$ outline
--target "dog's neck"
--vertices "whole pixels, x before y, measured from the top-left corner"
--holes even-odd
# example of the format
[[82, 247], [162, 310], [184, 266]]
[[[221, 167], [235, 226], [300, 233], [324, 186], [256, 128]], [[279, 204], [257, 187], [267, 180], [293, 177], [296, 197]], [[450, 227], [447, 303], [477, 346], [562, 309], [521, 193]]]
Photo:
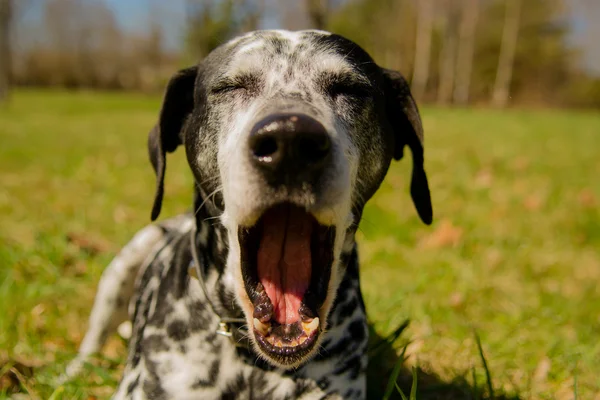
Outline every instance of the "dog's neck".
[[204, 280], [210, 300], [214, 305], [219, 317], [242, 317], [242, 312], [234, 298], [235, 288], [225, 282], [224, 275], [226, 271], [227, 255], [229, 246], [227, 231], [221, 222], [219, 217], [222, 212], [211, 199], [205, 201], [205, 197], [196, 188], [194, 199], [194, 212], [196, 228], [194, 241], [199, 259], [193, 261], [198, 263], [200, 278]]

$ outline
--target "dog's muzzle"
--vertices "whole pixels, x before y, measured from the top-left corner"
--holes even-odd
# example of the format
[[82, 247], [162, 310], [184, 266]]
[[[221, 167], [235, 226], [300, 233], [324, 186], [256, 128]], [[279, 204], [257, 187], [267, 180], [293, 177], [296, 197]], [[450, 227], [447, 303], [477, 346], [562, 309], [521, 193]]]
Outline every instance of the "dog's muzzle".
[[294, 366], [314, 350], [320, 334], [325, 325], [324, 316], [321, 312], [327, 298], [334, 256], [335, 226], [320, 223], [313, 213], [321, 207], [318, 201], [334, 162], [334, 145], [330, 136], [323, 124], [308, 115], [300, 113], [276, 113], [262, 119], [251, 129], [247, 144], [248, 156], [256, 178], [262, 181], [264, 204], [259, 210], [257, 220], [252, 223], [239, 226], [238, 237], [241, 253], [241, 265], [244, 288], [252, 304], [252, 333], [256, 344], [269, 359], [282, 366]]

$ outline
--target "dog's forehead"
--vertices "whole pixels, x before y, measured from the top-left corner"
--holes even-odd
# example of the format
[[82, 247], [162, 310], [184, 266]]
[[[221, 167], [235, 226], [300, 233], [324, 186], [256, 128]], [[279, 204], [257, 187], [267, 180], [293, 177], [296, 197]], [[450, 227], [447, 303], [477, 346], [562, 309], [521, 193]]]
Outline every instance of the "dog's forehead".
[[314, 30], [293, 32], [281, 30], [271, 30], [253, 32], [233, 40], [226, 45], [229, 61], [225, 68], [225, 72], [234, 74], [238, 72], [273, 73], [281, 71], [285, 68], [307, 74], [318, 72], [347, 73], [361, 74], [357, 66], [360, 60], [354, 60], [349, 52], [343, 49], [349, 42], [327, 32]]

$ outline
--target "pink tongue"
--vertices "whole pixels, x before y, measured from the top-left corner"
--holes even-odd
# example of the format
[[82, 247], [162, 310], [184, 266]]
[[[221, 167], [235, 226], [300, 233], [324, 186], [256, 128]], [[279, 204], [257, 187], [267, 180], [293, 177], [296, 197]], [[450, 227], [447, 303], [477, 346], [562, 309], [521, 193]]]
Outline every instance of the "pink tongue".
[[303, 296], [309, 285], [311, 274], [311, 260], [310, 241], [312, 230], [312, 220], [304, 211], [295, 207], [285, 206], [279, 206], [268, 211], [262, 218], [262, 234], [257, 256], [258, 276], [274, 308], [274, 319], [281, 324], [290, 324], [298, 321], [300, 317], [298, 312]]

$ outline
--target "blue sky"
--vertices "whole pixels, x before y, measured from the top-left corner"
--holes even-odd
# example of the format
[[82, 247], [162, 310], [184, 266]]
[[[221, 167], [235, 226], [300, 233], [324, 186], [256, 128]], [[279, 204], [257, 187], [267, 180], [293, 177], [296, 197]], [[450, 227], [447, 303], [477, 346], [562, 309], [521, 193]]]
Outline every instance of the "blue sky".
[[185, 0], [170, 0], [166, 1], [146, 0], [104, 0], [113, 10], [120, 24], [127, 29], [144, 31], [147, 27], [150, 20], [158, 14], [167, 37], [167, 43], [172, 46], [178, 45], [180, 37], [182, 33], [182, 24], [185, 19]]

